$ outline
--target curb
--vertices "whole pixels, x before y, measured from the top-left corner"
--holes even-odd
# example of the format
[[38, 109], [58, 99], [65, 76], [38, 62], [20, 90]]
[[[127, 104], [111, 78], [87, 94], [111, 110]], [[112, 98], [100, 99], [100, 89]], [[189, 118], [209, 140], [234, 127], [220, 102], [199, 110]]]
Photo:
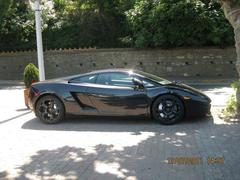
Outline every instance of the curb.
[[24, 86], [24, 82], [15, 80], [0, 80], [0, 86]]

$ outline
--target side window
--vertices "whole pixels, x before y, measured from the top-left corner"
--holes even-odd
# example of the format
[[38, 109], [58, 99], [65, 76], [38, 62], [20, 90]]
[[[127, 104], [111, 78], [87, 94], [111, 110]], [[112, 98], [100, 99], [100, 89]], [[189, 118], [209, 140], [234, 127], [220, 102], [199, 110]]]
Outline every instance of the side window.
[[96, 79], [97, 75], [87, 75], [89, 76], [84, 76], [73, 79], [69, 82], [73, 83], [90, 83], [94, 84], [96, 81]]
[[98, 84], [106, 85], [110, 85], [110, 75], [109, 77], [110, 73], [102, 73], [104, 74], [99, 74], [96, 82]]
[[133, 81], [132, 83], [133, 76], [132, 78], [129, 74], [121, 73], [112, 73], [110, 77], [110, 79], [111, 85], [118, 86], [133, 87]]
[[116, 86], [133, 87], [132, 77], [126, 73], [118, 73], [112, 72], [114, 73], [107, 73], [99, 74], [98, 78], [97, 79], [97, 84], [109, 85]]

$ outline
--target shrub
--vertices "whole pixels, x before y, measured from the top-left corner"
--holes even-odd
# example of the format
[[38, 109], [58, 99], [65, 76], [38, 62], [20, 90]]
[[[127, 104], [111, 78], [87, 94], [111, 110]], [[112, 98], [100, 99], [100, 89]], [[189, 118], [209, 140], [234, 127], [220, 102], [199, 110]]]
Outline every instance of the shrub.
[[29, 63], [25, 68], [23, 78], [24, 82], [26, 87], [29, 88], [32, 83], [40, 81], [39, 80], [39, 71], [35, 65], [31, 63]]
[[232, 94], [228, 100], [226, 104], [226, 109], [225, 110], [226, 112], [231, 114], [236, 112], [236, 95], [234, 94]]
[[232, 83], [231, 86], [234, 90], [235, 90], [233, 94], [231, 94], [226, 103], [226, 107], [225, 108], [223, 111], [224, 114], [226, 115], [230, 115], [235, 114], [237, 109], [236, 94], [237, 87], [239, 83], [240, 82], [236, 81]]

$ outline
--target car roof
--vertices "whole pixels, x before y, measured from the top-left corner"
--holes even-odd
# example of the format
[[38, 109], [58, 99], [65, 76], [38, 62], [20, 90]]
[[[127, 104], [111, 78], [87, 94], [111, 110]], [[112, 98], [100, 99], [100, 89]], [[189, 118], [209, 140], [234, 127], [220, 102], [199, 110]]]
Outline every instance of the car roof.
[[113, 69], [109, 69], [97, 70], [85, 73], [73, 75], [62, 78], [68, 80], [69, 80], [84, 76], [98, 74], [103, 73], [118, 72], [123, 72], [128, 73], [129, 71], [133, 71], [134, 73], [134, 70], [133, 69], [117, 68], [111, 68]]
[[113, 69], [108, 69], [98, 70], [92, 71], [88, 73], [85, 74], [88, 74], [103, 73], [112, 72], [124, 72], [135, 71], [132, 69], [118, 68], [111, 68]]

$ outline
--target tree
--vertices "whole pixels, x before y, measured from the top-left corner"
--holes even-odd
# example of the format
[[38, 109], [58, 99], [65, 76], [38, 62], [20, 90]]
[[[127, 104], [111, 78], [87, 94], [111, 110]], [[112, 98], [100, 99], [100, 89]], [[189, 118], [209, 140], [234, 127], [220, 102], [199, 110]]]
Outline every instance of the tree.
[[2, 16], [6, 14], [4, 13], [7, 13], [8, 10], [11, 5], [12, 1], [13, 0], [0, 0], [0, 20]]
[[51, 20], [47, 22], [48, 27], [43, 31], [43, 37], [44, 47], [48, 49], [55, 48], [67, 48], [90, 47], [97, 47], [101, 48], [112, 47], [122, 47], [126, 45], [124, 37], [128, 36], [128, 28], [125, 14], [123, 13], [127, 10], [131, 8], [135, 0], [104, 0], [106, 1], [98, 0], [54, 0], [54, 10], [56, 14], [55, 16], [56, 18]]
[[223, 46], [232, 45], [234, 42], [233, 33], [233, 29], [226, 19], [219, 3], [215, 0], [165, 0], [137, 0], [133, 8], [128, 11], [127, 16], [132, 28], [133, 38], [133, 42], [136, 47], [175, 47], [198, 46]]
[[[240, 0], [221, 0], [222, 7], [225, 15], [228, 20], [233, 27], [234, 28], [235, 42], [236, 51], [237, 55], [236, 68], [240, 78]], [[240, 84], [238, 83], [236, 94], [237, 106], [237, 114], [240, 114]]]
[[2, 16], [0, 20], [0, 50], [5, 51], [19, 50], [26, 49], [31, 49], [35, 46], [34, 19], [34, 14], [30, 7], [30, 6], [26, 0], [23, 0], [19, 1], [13, 1], [7, 11]]

